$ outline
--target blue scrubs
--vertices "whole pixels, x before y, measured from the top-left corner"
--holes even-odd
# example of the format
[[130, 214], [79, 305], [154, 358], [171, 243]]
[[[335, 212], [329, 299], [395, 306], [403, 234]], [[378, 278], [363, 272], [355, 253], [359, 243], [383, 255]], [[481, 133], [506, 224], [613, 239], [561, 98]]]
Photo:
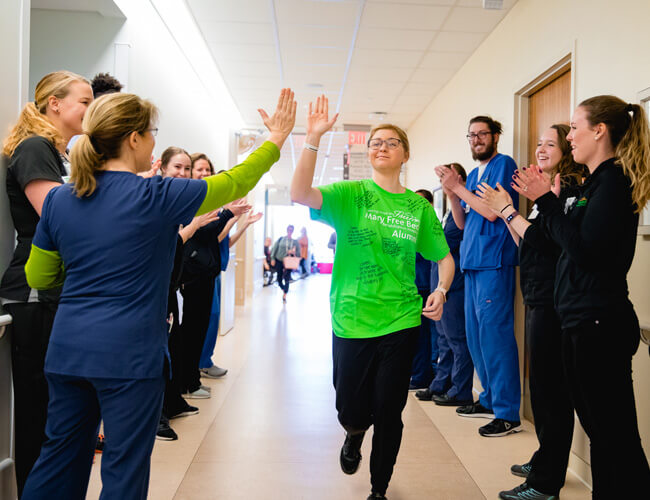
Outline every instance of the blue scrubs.
[[128, 172], [107, 171], [96, 173], [97, 187], [91, 196], [77, 197], [69, 184], [52, 189], [46, 197], [33, 242], [39, 249], [59, 252], [65, 267], [66, 277], [52, 331], [45, 363], [50, 399], [46, 429], [47, 439], [29, 476], [22, 496], [24, 500], [51, 498], [80, 499], [85, 497], [100, 418], [104, 421], [106, 441], [102, 464], [103, 489], [100, 499], [145, 500], [147, 494], [150, 456], [161, 411], [164, 385], [164, 364], [168, 361], [166, 316], [169, 287], [179, 224], [189, 224], [206, 196], [207, 185], [204, 181], [155, 177], [144, 179]]
[[[463, 238], [463, 230], [459, 229], [450, 213], [443, 222], [445, 236], [455, 263], [455, 272], [454, 279], [447, 294], [447, 299], [441, 320], [435, 322], [435, 327], [438, 333], [439, 359], [435, 378], [429, 386], [429, 390], [435, 393], [445, 393], [450, 397], [460, 400], [467, 401], [472, 399], [472, 383], [474, 368], [468, 347], [465, 328], [464, 299], [465, 290], [464, 277], [460, 267], [460, 245]], [[431, 274], [431, 285], [432, 289], [436, 287], [438, 282], [438, 265], [433, 264]]]
[[[517, 250], [504, 221], [500, 219], [491, 222], [461, 202], [466, 211], [463, 241], [460, 246], [460, 264], [465, 276], [465, 320], [468, 346], [483, 389], [478, 400], [482, 405], [494, 411], [496, 418], [519, 422], [520, 399], [521, 395], [517, 344], [514, 335], [514, 311], [515, 267], [518, 263]], [[486, 166], [482, 178], [478, 179], [478, 167], [469, 173], [466, 184], [468, 190], [474, 193], [479, 182], [485, 182], [494, 188], [499, 182], [510, 194], [517, 209], [519, 196], [511, 187], [512, 176], [517, 167], [513, 159], [506, 155], [498, 154]]]
[[[438, 357], [437, 340], [437, 334], [432, 320], [422, 315], [417, 350], [413, 360], [410, 386], [414, 388], [423, 388], [429, 385], [434, 376], [434, 367], [431, 363], [435, 356], [436, 362]], [[416, 253], [416, 284], [418, 291], [422, 298], [424, 306], [430, 293], [430, 277], [432, 264], [437, 265], [431, 261], [427, 260], [418, 253]]]

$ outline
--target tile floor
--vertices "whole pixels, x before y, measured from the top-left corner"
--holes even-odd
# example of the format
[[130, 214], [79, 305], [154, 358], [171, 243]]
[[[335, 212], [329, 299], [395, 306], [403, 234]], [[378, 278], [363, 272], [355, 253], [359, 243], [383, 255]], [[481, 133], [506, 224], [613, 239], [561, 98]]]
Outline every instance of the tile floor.
[[[348, 477], [339, 470], [338, 457], [344, 434], [337, 422], [331, 380], [331, 337], [328, 295], [330, 277], [317, 275], [293, 284], [284, 307], [278, 287], [267, 287], [255, 297], [247, 308], [238, 310], [235, 329], [218, 340], [214, 362], [230, 370], [221, 380], [203, 379], [203, 383], [212, 387], [212, 399], [189, 401], [201, 409], [198, 415], [172, 420], [172, 426], [179, 435], [179, 441], [167, 442], [157, 441], [153, 451], [149, 498], [153, 500], [294, 500], [364, 500], [369, 492], [368, 460], [370, 438], [364, 444], [362, 465], [358, 473]], [[527, 460], [537, 445], [532, 425], [525, 421], [525, 432], [501, 438], [481, 438], [476, 430], [485, 420], [458, 418], [454, 410], [418, 401], [411, 393], [403, 416], [405, 425], [401, 451], [387, 495], [390, 500], [437, 499], [463, 500], [496, 499], [499, 491], [516, 486], [521, 481], [509, 473], [510, 464]], [[562, 500], [590, 499], [590, 491], [569, 472]], [[99, 455], [92, 473], [87, 499], [97, 499], [101, 488], [100, 470], [101, 459]]]

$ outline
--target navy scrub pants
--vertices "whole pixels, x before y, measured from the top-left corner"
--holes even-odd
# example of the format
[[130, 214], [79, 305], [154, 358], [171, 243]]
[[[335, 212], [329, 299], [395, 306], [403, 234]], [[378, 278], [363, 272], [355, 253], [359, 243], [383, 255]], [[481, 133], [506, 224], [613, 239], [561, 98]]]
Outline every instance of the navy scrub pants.
[[119, 379], [87, 378], [46, 373], [50, 394], [46, 429], [47, 439], [42, 448], [40, 456], [30, 474], [23, 492], [22, 500], [85, 500], [100, 420], [104, 422], [105, 445], [101, 465], [101, 474], [103, 486], [100, 500], [146, 500], [149, 480], [150, 459], [161, 411], [164, 383], [163, 376], [152, 379]]
[[509, 266], [504, 268], [489, 270], [465, 270], [465, 318], [468, 347], [483, 389], [478, 401], [485, 407], [493, 410], [496, 418], [512, 421], [520, 421], [520, 402], [521, 396], [517, 345], [514, 335], [514, 311], [515, 267]]
[[371, 483], [373, 492], [385, 494], [400, 447], [403, 427], [401, 415], [407, 399], [411, 367], [419, 336], [419, 326], [377, 337], [360, 339], [341, 338], [333, 334], [333, 380], [336, 393], [336, 406], [339, 421], [345, 430], [352, 433], [366, 430], [373, 424], [372, 450], [370, 460]]
[[435, 393], [445, 393], [449, 396], [459, 400], [468, 401], [473, 399], [472, 390], [474, 368], [467, 343], [465, 328], [464, 297], [464, 288], [448, 292], [441, 320], [435, 322], [435, 327], [438, 331], [439, 362], [435, 377], [428, 389]]

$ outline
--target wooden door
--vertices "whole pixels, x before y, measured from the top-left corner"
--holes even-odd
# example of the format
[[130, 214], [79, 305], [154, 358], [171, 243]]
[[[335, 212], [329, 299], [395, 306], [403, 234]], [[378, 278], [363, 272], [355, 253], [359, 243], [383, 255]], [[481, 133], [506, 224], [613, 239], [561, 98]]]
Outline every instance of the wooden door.
[[[571, 73], [569, 69], [529, 96], [528, 107], [529, 111], [528, 124], [528, 141], [527, 154], [528, 164], [536, 164], [535, 152], [540, 135], [553, 124], [569, 124], [571, 114]], [[533, 418], [530, 402], [529, 373], [529, 358], [527, 349], [524, 348], [524, 375], [523, 404], [524, 416], [532, 422]], [[526, 201], [523, 197], [520, 200], [520, 207]], [[524, 345], [528, 345], [527, 338]], [[528, 209], [533, 204], [529, 203]], [[516, 295], [521, 296], [520, 292]]]

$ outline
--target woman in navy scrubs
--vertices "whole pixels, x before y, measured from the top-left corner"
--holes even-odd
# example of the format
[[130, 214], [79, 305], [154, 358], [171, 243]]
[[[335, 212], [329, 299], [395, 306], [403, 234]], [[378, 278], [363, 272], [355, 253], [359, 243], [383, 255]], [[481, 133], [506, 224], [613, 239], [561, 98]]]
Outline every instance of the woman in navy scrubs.
[[275, 114], [271, 117], [261, 111], [264, 122], [271, 132], [269, 139], [240, 165], [222, 174], [201, 180], [154, 177], [146, 179], [135, 174], [150, 169], [157, 111], [153, 104], [132, 94], [111, 94], [94, 101], [83, 121], [83, 133], [72, 153], [72, 183], [53, 189], [46, 198], [25, 271], [30, 287], [41, 289], [63, 284], [60, 304], [52, 330], [45, 367], [50, 393], [45, 443], [23, 491], [24, 500], [50, 498], [81, 499], [85, 498], [99, 421], [103, 418], [106, 441], [102, 462], [102, 499], [146, 499], [151, 453], [161, 410], [164, 384], [163, 372], [167, 348], [167, 297], [179, 225], [188, 225], [194, 216], [205, 213], [246, 194], [280, 157], [280, 149], [294, 125], [296, 105], [291, 90], [283, 89]]

